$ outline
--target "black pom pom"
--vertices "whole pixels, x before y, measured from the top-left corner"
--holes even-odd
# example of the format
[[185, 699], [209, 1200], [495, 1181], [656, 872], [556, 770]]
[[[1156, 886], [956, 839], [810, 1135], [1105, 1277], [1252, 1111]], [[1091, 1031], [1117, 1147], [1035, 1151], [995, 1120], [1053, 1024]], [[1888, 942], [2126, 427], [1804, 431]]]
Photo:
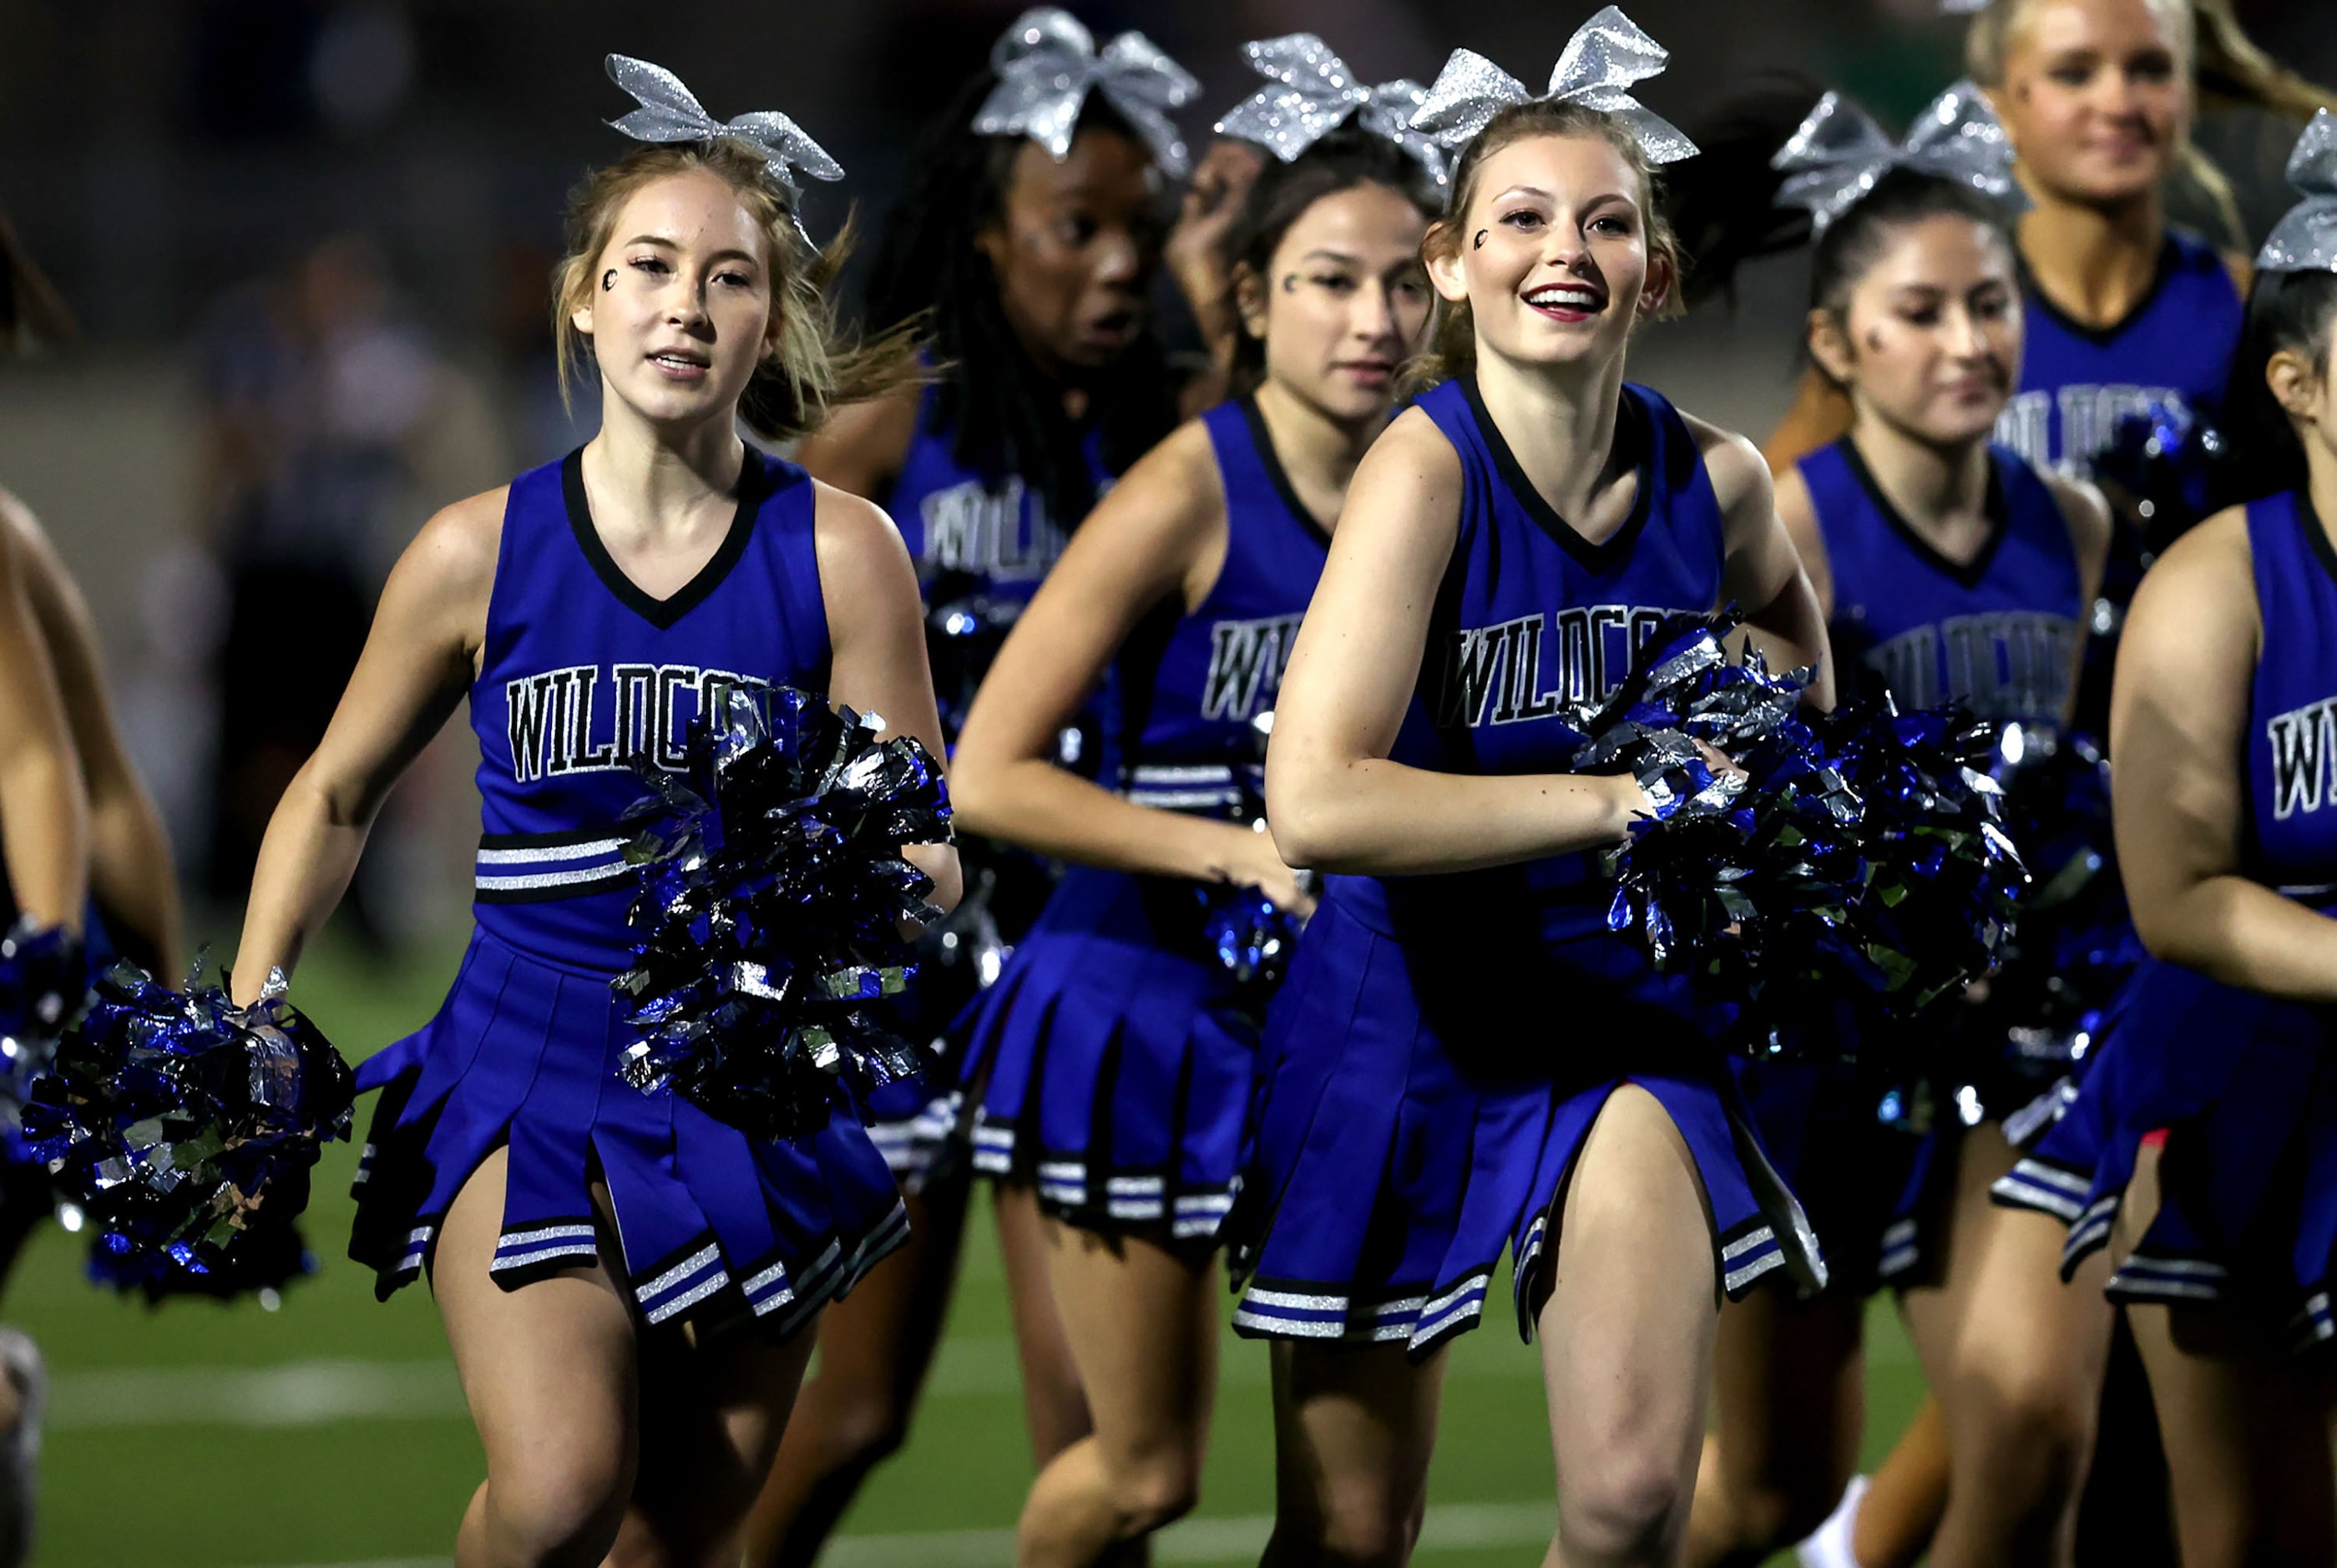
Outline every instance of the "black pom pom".
[[215, 1275], [221, 1289], [272, 1273], [285, 1248], [299, 1249], [292, 1226], [308, 1197], [308, 1175], [326, 1141], [347, 1136], [355, 1082], [339, 1053], [279, 994], [240, 1009], [218, 986], [197, 983], [175, 992], [126, 962], [99, 980], [84, 1019], [60, 1043], [52, 1071], [37, 1081], [22, 1116], [31, 1152], [47, 1165], [59, 1195], [86, 1215], [107, 1278], [137, 1283]]
[[634, 903], [635, 963], [611, 983], [625, 1021], [640, 1035], [620, 1069], [641, 1091], [671, 1090], [757, 1138], [800, 1137], [826, 1126], [836, 1107], [857, 1107], [872, 1089], [917, 1072], [920, 1054], [885, 1029], [872, 1004], [902, 992], [914, 971], [903, 924], [932, 921], [931, 880], [901, 856], [903, 845], [948, 840], [947, 791], [935, 761], [913, 738], [879, 739], [879, 724], [794, 689], [734, 690], [690, 739], [686, 781], [643, 766], [657, 797], [634, 813], [646, 826], [630, 852], [641, 867], [642, 890]]
[[[1888, 704], [1852, 706], [1812, 723], [1796, 710], [1808, 672], [1771, 677], [1756, 650], [1736, 659], [1725, 645], [1736, 617], [1675, 615], [1647, 637], [1627, 679], [1609, 701], [1568, 716], [1585, 739], [1575, 756], [1578, 771], [1632, 773], [1656, 804], [1611, 861], [1617, 882], [1609, 926], [1640, 931], [1659, 967], [1691, 977], [1708, 996], [1736, 1007], [1730, 1044], [1760, 1055], [1808, 1048], [1851, 1049], [1858, 1038], [1834, 1024], [1845, 994], [1893, 1017], [1911, 1016], [1993, 965], [2025, 875], [1997, 819], [1995, 783], [1973, 766], [1988, 754], [1988, 731], [1952, 709], [1902, 715]], [[1697, 740], [1726, 755], [1736, 770], [1715, 770]]]

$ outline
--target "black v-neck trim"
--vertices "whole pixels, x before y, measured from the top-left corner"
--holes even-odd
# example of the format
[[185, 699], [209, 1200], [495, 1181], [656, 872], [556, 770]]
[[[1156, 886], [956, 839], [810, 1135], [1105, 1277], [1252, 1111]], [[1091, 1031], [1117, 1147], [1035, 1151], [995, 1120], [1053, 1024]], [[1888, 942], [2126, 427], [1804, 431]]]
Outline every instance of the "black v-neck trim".
[[621, 603], [661, 631], [671, 627], [719, 587], [745, 554], [768, 481], [769, 469], [750, 447], [746, 453], [738, 485], [737, 510], [728, 531], [716, 553], [684, 586], [664, 600], [652, 597], [624, 573], [610, 554], [592, 521], [582, 476], [581, 446], [562, 461], [562, 482], [566, 512], [577, 544], [597, 576]]
[[1838, 442], [1849, 468], [1875, 509], [1904, 543], [1932, 568], [1950, 577], [1966, 591], [1976, 587], [1982, 581], [2009, 531], [2009, 508], [2002, 480], [2002, 470], [1991, 452], [1984, 509], [1990, 530], [1970, 564], [1960, 564], [1943, 554], [1916, 530], [1882, 489], [1852, 439], [1845, 436]]
[[2049, 318], [2068, 331], [2101, 347], [2107, 347], [2150, 309], [2174, 276], [2181, 261], [2181, 251], [2172, 233], [2164, 236], [2152, 281], [2124, 315], [2109, 325], [2097, 327], [2079, 320], [2069, 315], [2042, 289], [2024, 257], [2016, 255], [2019, 280], [2026, 298], [2034, 302]]
[[1252, 393], [1239, 399], [1238, 406], [1258, 456], [1273, 487], [1293, 517], [1311, 534], [1328, 547], [1329, 533], [1301, 501], [1282, 462], [1267, 426]]
[[2308, 489], [2301, 487], [2294, 491], [2297, 514], [2314, 555], [2333, 582], [2337, 582], [2337, 544], [2333, 544], [2317, 512]]
[[1590, 569], [1602, 572], [1629, 554], [1649, 515], [1656, 485], [1653, 431], [1648, 427], [1648, 411], [1627, 387], [1619, 397], [1615, 441], [1638, 440], [1640, 447], [1635, 464], [1638, 485], [1630, 514], [1609, 539], [1594, 544], [1561, 516], [1533, 485], [1486, 408], [1472, 374], [1461, 381], [1471, 411], [1504, 483], [1532, 520], [1553, 542]]

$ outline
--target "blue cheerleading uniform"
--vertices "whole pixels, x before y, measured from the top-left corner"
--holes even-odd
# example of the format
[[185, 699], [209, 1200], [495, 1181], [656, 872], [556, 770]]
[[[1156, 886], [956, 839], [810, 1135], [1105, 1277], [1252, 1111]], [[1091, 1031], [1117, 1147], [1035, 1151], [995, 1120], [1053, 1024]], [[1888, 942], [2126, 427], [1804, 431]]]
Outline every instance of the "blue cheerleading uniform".
[[[1017, 475], [990, 475], [960, 458], [955, 430], [941, 423], [937, 384], [921, 393], [914, 435], [895, 483], [880, 502], [893, 516], [917, 570], [926, 612], [929, 651], [945, 738], [953, 739], [1002, 639], [1065, 548], [1073, 520], [1053, 518], [1041, 496]], [[967, 894], [952, 916], [920, 943], [920, 985], [895, 1009], [896, 1028], [907, 1039], [934, 1045], [936, 1056], [925, 1074], [885, 1085], [870, 1095], [871, 1133], [905, 1190], [914, 1192], [938, 1174], [956, 1168], [961, 1098], [953, 1085], [969, 1010], [1001, 948], [1011, 949], [1028, 931], [1053, 887], [1053, 870], [1040, 859], [969, 837], [959, 841]], [[1081, 749], [1101, 726], [1106, 692], [1064, 737], [1062, 761], [1092, 773], [1099, 761]], [[1098, 495], [1109, 485], [1099, 433], [1090, 430], [1083, 446], [1090, 483]]]
[[[1952, 701], [1998, 726], [2019, 726], [2040, 744], [2049, 744], [2064, 724], [2084, 623], [2082, 573], [2066, 518], [2054, 494], [2029, 465], [2003, 446], [1990, 450], [1989, 534], [1968, 564], [1947, 559], [1918, 534], [1882, 489], [1847, 436], [1801, 459], [1798, 467], [1822, 534], [1835, 592], [1829, 636], [1844, 692], [1891, 695], [1903, 710], [1935, 707]], [[1807, 1206], [1843, 1287], [1858, 1289], [1911, 1275], [1923, 1259], [1929, 1223], [1943, 1216], [1942, 1181], [1952, 1181], [1951, 1140], [1937, 1130], [1920, 1139], [1882, 1121], [1882, 1100], [1892, 1085], [1868, 1070], [1804, 1062], [1737, 1060], [1735, 1064], [1779, 1171]], [[2008, 1045], [1987, 1062], [1957, 1063], [1987, 1090], [1974, 1110], [1998, 1119], [2047, 1090], [2064, 1064], [2015, 1061]]]
[[2172, 230], [2166, 235], [2156, 279], [2143, 298], [2121, 322], [2100, 329], [2075, 321], [2047, 299], [2031, 279], [2025, 279], [2025, 342], [2019, 387], [1998, 421], [1997, 439], [2040, 469], [2090, 478], [2094, 459], [2110, 445], [2121, 420], [2146, 412], [2154, 401], [2194, 418], [2210, 416], [2220, 407], [2243, 326], [2244, 301], [2217, 250], [2196, 239]]
[[815, 488], [800, 468], [748, 452], [730, 531], [707, 567], [670, 598], [650, 599], [613, 564], [592, 524], [577, 455], [520, 475], [508, 492], [480, 672], [470, 691], [484, 827], [476, 859], [474, 933], [445, 1004], [427, 1026], [362, 1064], [358, 1088], [384, 1090], [357, 1177], [353, 1257], [376, 1268], [384, 1298], [427, 1266], [448, 1206], [494, 1148], [508, 1147], [506, 1194], [492, 1278], [509, 1289], [598, 1259], [593, 1181], [605, 1184], [627, 1281], [648, 1321], [766, 1319], [784, 1332], [799, 1326], [906, 1237], [906, 1217], [890, 1172], [853, 1112], [838, 1108], [827, 1128], [798, 1141], [756, 1142], [678, 1095], [640, 1093], [616, 1076], [630, 1035], [619, 1024], [609, 981], [631, 961], [627, 916], [635, 885], [619, 818], [643, 793], [628, 757], [680, 769], [689, 725], [729, 688], [785, 685], [824, 693], [831, 658], [815, 545]]
[[[2303, 1345], [2337, 1338], [2329, 1298], [2337, 1255], [2337, 1011], [2225, 985], [2176, 963], [2148, 959], [2111, 1011], [2097, 1062], [2069, 1113], [2007, 1180], [2023, 1181], [2071, 1225], [2064, 1271], [2106, 1244], [2146, 1138], [2165, 1130], [2159, 1210], [2108, 1284], [2110, 1296], [2122, 1301], [2244, 1302], [2289, 1314]], [[2294, 491], [2249, 504], [2245, 516], [2263, 633], [2250, 698], [2245, 753], [2243, 874], [2327, 916], [2337, 916], [2337, 556], [2306, 496]]]
[[[1051, 517], [1043, 501], [1019, 475], [988, 476], [962, 460], [955, 451], [955, 432], [938, 423], [938, 387], [927, 386], [921, 397], [914, 434], [885, 505], [895, 521], [933, 604], [936, 593], [979, 593], [1026, 603], [1061, 554], [1076, 520]], [[1086, 446], [1091, 477], [1100, 492], [1108, 482], [1100, 461], [1100, 442], [1091, 436]]]
[[[2244, 301], [2217, 250], [2195, 238], [2170, 230], [2165, 238], [2156, 275], [2142, 299], [2120, 322], [2098, 329], [2073, 320], [2053, 305], [2024, 273], [2025, 338], [2020, 385], [1998, 421], [1997, 438], [2039, 469], [2090, 480], [2097, 460], [2115, 441], [2121, 424], [2162, 403], [2185, 423], [2212, 422], [2221, 406], [2244, 323]], [[2142, 527], [2128, 524], [2116, 530], [2089, 622], [2097, 634], [2087, 647], [2075, 728], [2097, 738], [2106, 734], [2118, 626], [2148, 561]], [[2185, 481], [2183, 510], [2195, 519], [2212, 508], [2204, 471]], [[2159, 516], [2147, 523], [2153, 532], [2172, 532], [2180, 521]]]
[[[1802, 1210], [1770, 1167], [1713, 1036], [1718, 1019], [1677, 980], [1657, 975], [1642, 943], [1606, 927], [1611, 886], [1590, 854], [1573, 854], [1474, 872], [1414, 877], [1333, 876], [1269, 1014], [1253, 1155], [1234, 1229], [1236, 1274], [1248, 1277], [1234, 1324], [1252, 1338], [1404, 1343], [1416, 1357], [1476, 1324], [1503, 1247], [1517, 1259], [1519, 1328], [1531, 1333], [1530, 1286], [1568, 1171], [1609, 1095], [1631, 1083], [1662, 1103], [1694, 1155], [1714, 1212], [1716, 1273], [1733, 1298], [1783, 1267], [1815, 1285], [1824, 1271]], [[1558, 717], [1560, 702], [1599, 698], [1621, 682], [1638, 646], [1667, 614], [1716, 609], [1726, 561], [1724, 519], [1694, 438], [1671, 404], [1643, 387], [1624, 387], [1617, 438], [1640, 454], [1635, 510], [1610, 540], [1588, 542], [1536, 493], [1469, 381], [1447, 381], [1417, 401], [1460, 456], [1464, 485], [1454, 549], [1432, 618], [1422, 681], [1393, 752], [1399, 762], [1448, 773], [1523, 774], [1565, 772], [1578, 738]]]
[[[981, 1005], [965, 1066], [976, 1170], [1034, 1188], [1041, 1208], [1084, 1229], [1144, 1234], [1180, 1247], [1213, 1246], [1239, 1181], [1258, 1039], [1229, 974], [1203, 938], [1204, 889], [1185, 879], [1072, 867]], [[1253, 402], [1242, 399], [1202, 415], [1222, 482], [1227, 520], [1225, 562], [1206, 599], [1188, 614], [1170, 604], [1146, 620], [1118, 654], [1112, 675], [1123, 704], [1117, 782], [1134, 803], [1233, 819], [1261, 792], [1259, 717], [1272, 708], [1290, 648], [1327, 555], [1327, 536], [1296, 500]]]

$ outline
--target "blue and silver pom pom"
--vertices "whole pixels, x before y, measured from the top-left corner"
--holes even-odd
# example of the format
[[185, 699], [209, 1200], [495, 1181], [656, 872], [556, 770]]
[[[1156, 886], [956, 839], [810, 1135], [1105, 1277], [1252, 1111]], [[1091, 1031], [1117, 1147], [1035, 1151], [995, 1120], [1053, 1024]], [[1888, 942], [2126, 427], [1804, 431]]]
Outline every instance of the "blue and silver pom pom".
[[797, 690], [733, 688], [692, 734], [683, 776], [639, 765], [656, 794], [631, 815], [640, 829], [628, 854], [640, 867], [633, 965], [611, 982], [622, 1019], [638, 1035], [620, 1063], [625, 1081], [646, 1093], [670, 1090], [755, 1138], [802, 1137], [826, 1126], [838, 1107], [857, 1112], [870, 1091], [919, 1071], [921, 1054], [885, 1028], [871, 1004], [903, 992], [915, 971], [904, 929], [936, 920], [932, 881], [902, 856], [902, 846], [950, 839], [947, 790], [936, 762], [913, 737], [881, 738], [882, 723]]
[[25, 916], [0, 937], [0, 1137], [14, 1138], [19, 1130], [21, 1112], [36, 1080], [50, 1070], [62, 1034], [82, 1010], [90, 985], [84, 949], [61, 927], [38, 926]]
[[[1809, 671], [1772, 676], [1757, 650], [1734, 656], [1726, 646], [1735, 616], [1674, 615], [1647, 637], [1624, 683], [1606, 703], [1579, 706], [1566, 718], [1585, 738], [1574, 760], [1578, 772], [1631, 772], [1656, 805], [1610, 861], [1616, 880], [1609, 927], [1640, 932], [1659, 968], [1690, 977], [1708, 996], [1736, 1006], [1732, 1044], [1756, 1055], [1856, 1040], [1830, 1024], [1844, 994], [1889, 1016], [1912, 1016], [1994, 965], [2026, 875], [1998, 820], [1997, 787], [1983, 770], [1989, 732], [1955, 709], [1902, 714], [1888, 704], [1855, 704], [1811, 720], [1797, 710]], [[1697, 740], [1726, 755], [1736, 770], [1714, 769]]]
[[272, 1289], [298, 1272], [304, 1253], [294, 1223], [308, 1200], [309, 1173], [326, 1142], [347, 1137], [355, 1081], [340, 1053], [284, 998], [279, 979], [250, 1007], [237, 1007], [219, 986], [192, 978], [185, 991], [172, 990], [126, 962], [99, 979], [83, 1021], [62, 1038], [51, 1071], [35, 1083], [22, 1116], [31, 1153], [47, 1166], [58, 1195], [94, 1228], [91, 1274], [103, 1282], [160, 1295]]

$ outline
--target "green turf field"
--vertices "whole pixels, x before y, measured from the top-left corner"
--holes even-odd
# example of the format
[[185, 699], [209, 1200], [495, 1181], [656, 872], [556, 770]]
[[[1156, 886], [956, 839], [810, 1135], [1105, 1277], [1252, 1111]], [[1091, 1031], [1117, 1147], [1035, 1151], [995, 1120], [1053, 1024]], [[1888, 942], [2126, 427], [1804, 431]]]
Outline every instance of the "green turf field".
[[[455, 1524], [483, 1468], [432, 1305], [422, 1287], [376, 1305], [370, 1274], [343, 1258], [354, 1149], [340, 1145], [325, 1161], [308, 1224], [324, 1271], [294, 1290], [278, 1311], [182, 1301], [159, 1312], [98, 1294], [80, 1278], [81, 1241], [50, 1227], [36, 1239], [9, 1287], [6, 1317], [40, 1340], [54, 1372], [38, 1562], [49, 1568], [284, 1568], [294, 1563], [420, 1568], [446, 1562]], [[929, 1397], [907, 1450], [872, 1483], [827, 1561], [841, 1568], [1008, 1563], [1012, 1524], [1029, 1478], [996, 1250], [978, 1217], [966, 1242], [964, 1272]], [[1550, 1466], [1536, 1362], [1497, 1312], [1455, 1347], [1419, 1563], [1444, 1568], [1537, 1562], [1550, 1525]], [[1254, 1562], [1271, 1505], [1271, 1445], [1263, 1348], [1227, 1336], [1217, 1427], [1199, 1514], [1161, 1537], [1156, 1562]], [[455, 957], [451, 950], [387, 973], [327, 951], [305, 966], [295, 995], [348, 1054], [359, 1055], [423, 1021], [435, 1005]], [[1874, 1318], [1870, 1458], [1886, 1446], [1920, 1396], [1920, 1378], [1893, 1320]]]

